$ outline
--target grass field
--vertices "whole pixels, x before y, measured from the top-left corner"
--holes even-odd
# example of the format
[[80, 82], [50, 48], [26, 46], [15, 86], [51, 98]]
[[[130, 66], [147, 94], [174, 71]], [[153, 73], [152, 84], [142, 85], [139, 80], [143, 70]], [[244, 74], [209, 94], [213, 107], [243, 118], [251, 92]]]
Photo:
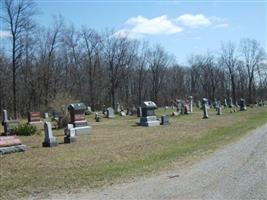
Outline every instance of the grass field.
[[[186, 160], [192, 162], [202, 156], [210, 153], [219, 147], [227, 143], [232, 142], [256, 127], [267, 122], [267, 107], [250, 109], [244, 112], [230, 113], [228, 109], [224, 111], [224, 115], [217, 116], [213, 108], [209, 112], [210, 119], [202, 120], [202, 111], [195, 108], [193, 114], [183, 116], [171, 117], [171, 125], [167, 126], [152, 127], [148, 128], [136, 126], [137, 118], [132, 116], [122, 117], [118, 116], [114, 119], [103, 119], [98, 123], [94, 122], [93, 116], [89, 116], [88, 120], [92, 128], [92, 133], [88, 136], [79, 136], [76, 143], [68, 144], [63, 144], [63, 130], [53, 130], [59, 143], [58, 147], [52, 148], [42, 148], [43, 135], [27, 137], [21, 137], [22, 142], [28, 146], [27, 151], [23, 153], [18, 153], [0, 156], [0, 195], [1, 199], [12, 199], [32, 195], [40, 195], [45, 197], [45, 191], [57, 191], [74, 192], [80, 189], [86, 189], [131, 179], [135, 177], [161, 172], [161, 170], [170, 169]], [[164, 113], [164, 109], [157, 109], [158, 116]], [[167, 110], [165, 114], [170, 114], [173, 110]]]

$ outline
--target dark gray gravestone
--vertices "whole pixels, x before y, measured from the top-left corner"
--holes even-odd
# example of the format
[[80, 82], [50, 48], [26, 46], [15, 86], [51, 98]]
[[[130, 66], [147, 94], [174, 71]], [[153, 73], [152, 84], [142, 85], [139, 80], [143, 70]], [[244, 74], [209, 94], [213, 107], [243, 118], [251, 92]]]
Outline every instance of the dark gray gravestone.
[[20, 123], [19, 120], [10, 120], [8, 117], [8, 115], [7, 110], [3, 110], [2, 120], [2, 124], [4, 127], [4, 133], [5, 135], [9, 135], [10, 134], [12, 129], [19, 126]]
[[217, 115], [222, 115], [222, 108], [223, 107], [219, 106], [215, 109], [217, 110]]
[[109, 107], [108, 109], [107, 107], [107, 118], [115, 118], [114, 112], [113, 108]]
[[142, 115], [142, 109], [143, 108], [139, 107], [137, 109], [137, 117], [141, 117]]
[[95, 114], [95, 118], [96, 122], [100, 122], [100, 118], [101, 120], [99, 113], [97, 111]]
[[245, 101], [242, 97], [240, 100], [240, 111], [245, 111], [246, 109]]
[[179, 113], [181, 113], [182, 107], [182, 101], [179, 99], [176, 100], [176, 104], [177, 110], [175, 110]]
[[169, 121], [169, 116], [167, 115], [162, 115], [161, 118], [161, 123], [159, 124], [164, 125], [169, 125], [170, 124]]
[[55, 137], [53, 136], [52, 127], [50, 122], [45, 122], [44, 125], [45, 136], [43, 144], [43, 147], [52, 147], [57, 146], [57, 142]]
[[233, 106], [233, 102], [231, 97], [229, 97], [228, 102], [229, 109], [230, 108], [234, 107]]
[[155, 103], [151, 101], [144, 101], [142, 107], [142, 117], [140, 117], [140, 121], [139, 125], [144, 126], [150, 127], [151, 126], [156, 126], [160, 125], [160, 121], [158, 121], [155, 114], [155, 110], [157, 107]]

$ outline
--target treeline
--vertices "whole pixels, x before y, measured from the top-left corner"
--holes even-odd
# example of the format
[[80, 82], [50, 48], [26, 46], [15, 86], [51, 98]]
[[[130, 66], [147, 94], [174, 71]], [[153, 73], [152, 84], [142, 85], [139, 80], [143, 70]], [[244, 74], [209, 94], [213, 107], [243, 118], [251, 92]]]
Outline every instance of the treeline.
[[209, 52], [198, 55], [192, 55], [188, 60], [188, 66], [179, 65], [176, 58], [159, 45], [152, 45], [147, 42], [142, 42], [124, 37], [120, 37], [109, 30], [101, 32], [85, 27], [78, 29], [71, 25], [67, 25], [60, 17], [55, 19], [54, 23], [49, 27], [40, 27], [33, 20], [37, 10], [34, 2], [26, 0], [17, 1], [5, 0], [3, 4], [3, 16], [1, 16], [6, 28], [11, 33], [6, 46], [1, 43], [0, 58], [0, 109], [6, 108], [16, 114], [24, 115], [30, 110], [46, 110], [53, 103], [57, 102], [59, 106], [68, 100], [78, 100], [90, 105], [94, 109], [101, 109], [103, 105], [115, 107], [117, 102], [129, 107], [140, 105], [143, 100], [154, 100], [159, 106], [173, 104], [175, 99], [181, 99], [191, 95], [196, 99], [206, 97], [212, 100], [217, 99], [223, 99], [231, 96], [234, 102], [243, 97], [250, 103], [254, 103], [258, 100], [267, 98], [267, 64], [266, 55], [263, 49], [257, 41], [252, 39], [242, 39], [238, 45], [231, 42], [224, 43], [217, 53]]

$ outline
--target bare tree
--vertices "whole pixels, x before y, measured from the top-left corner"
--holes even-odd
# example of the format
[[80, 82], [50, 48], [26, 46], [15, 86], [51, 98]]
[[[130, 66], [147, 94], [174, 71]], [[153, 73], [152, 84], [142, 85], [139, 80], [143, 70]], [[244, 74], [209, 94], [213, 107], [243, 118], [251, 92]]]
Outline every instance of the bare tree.
[[16, 0], [18, 1], [10, 0], [5, 0], [4, 3], [4, 15], [0, 17], [3, 19], [7, 26], [8, 31], [9, 30], [11, 34], [12, 46], [12, 80], [13, 102], [13, 106], [14, 118], [17, 118], [17, 88], [16, 82], [17, 70], [19, 66], [19, 61], [21, 57], [22, 45], [24, 45], [20, 42], [22, 37], [25, 32], [25, 29], [30, 26], [31, 26], [32, 22], [32, 18], [35, 13], [36, 15], [36, 11], [34, 2], [30, 0]]
[[162, 85], [164, 78], [165, 72], [167, 68], [170, 64], [172, 60], [171, 59], [171, 58], [164, 50], [161, 46], [158, 45], [154, 48], [156, 49], [151, 49], [149, 53], [149, 61], [148, 59], [149, 65], [149, 69], [151, 74], [152, 92], [152, 98], [156, 103], [158, 100], [158, 96], [159, 92], [162, 87]]
[[228, 42], [225, 46], [224, 43], [221, 48], [220, 60], [220, 64], [227, 69], [230, 79], [231, 85], [232, 97], [234, 102], [236, 102], [236, 79], [235, 81], [236, 75], [236, 70], [238, 58], [237, 55], [237, 51], [235, 46], [232, 42]]
[[240, 44], [240, 49], [243, 59], [243, 61], [247, 70], [248, 80], [248, 97], [249, 103], [253, 103], [252, 90], [255, 74], [255, 72], [260, 63], [264, 58], [264, 52], [262, 48], [259, 43], [255, 40], [251, 39], [243, 39]]
[[135, 43], [134, 42], [129, 40], [125, 37], [117, 37], [112, 34], [109, 31], [105, 37], [105, 48], [104, 52], [105, 60], [107, 67], [110, 85], [109, 83], [110, 104], [115, 108], [116, 101], [115, 98], [116, 93], [117, 89], [120, 85], [121, 82], [125, 77], [128, 72], [128, 68], [131, 67], [131, 63], [136, 53]]
[[100, 68], [102, 55], [101, 52], [103, 48], [103, 42], [101, 37], [97, 32], [92, 29], [83, 28], [81, 32], [81, 34], [83, 42], [83, 47], [85, 50], [84, 56], [85, 64], [85, 69], [88, 75], [89, 81], [89, 85], [90, 103], [92, 107], [92, 109], [95, 109], [96, 97], [96, 90], [97, 90], [96, 86], [97, 76], [99, 68]]

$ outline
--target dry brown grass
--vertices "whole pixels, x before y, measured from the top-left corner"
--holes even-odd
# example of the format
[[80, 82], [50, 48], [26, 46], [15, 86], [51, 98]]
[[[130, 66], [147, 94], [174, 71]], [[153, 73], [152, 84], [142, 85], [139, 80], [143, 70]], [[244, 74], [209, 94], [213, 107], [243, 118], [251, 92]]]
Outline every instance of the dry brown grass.
[[[217, 128], [233, 127], [242, 124], [246, 124], [250, 118], [262, 119], [266, 116], [267, 108], [257, 109], [250, 109], [245, 112], [239, 112], [231, 114], [227, 110], [223, 116], [217, 116], [214, 110], [210, 110], [210, 119], [206, 120], [202, 120], [202, 112], [196, 109], [192, 115], [173, 117], [171, 119], [171, 125], [167, 126], [151, 127], [149, 128], [136, 126], [137, 117], [127, 117], [123, 118], [118, 116], [114, 119], [103, 119], [98, 123], [94, 122], [93, 116], [89, 116], [88, 119], [92, 128], [92, 134], [89, 136], [79, 136], [76, 143], [68, 144], [63, 144], [63, 130], [54, 130], [54, 133], [57, 137], [59, 144], [57, 148], [42, 148], [43, 136], [20, 137], [23, 142], [28, 147], [26, 152], [6, 155], [0, 157], [0, 176], [0, 193], [2, 197], [10, 199], [27, 195], [33, 195], [50, 190], [74, 190], [80, 187], [93, 187], [118, 181], [152, 172], [169, 166], [174, 162], [181, 158], [185, 159], [194, 154], [201, 154], [217, 147], [212, 144], [208, 148], [196, 149], [202, 146], [194, 146], [196, 142], [201, 140], [213, 131], [220, 130]], [[255, 125], [264, 123], [264, 119], [258, 121]], [[158, 114], [163, 114], [164, 110], [158, 110]], [[166, 114], [170, 114], [173, 110], [168, 110]], [[234, 138], [231, 134], [228, 139]]]

